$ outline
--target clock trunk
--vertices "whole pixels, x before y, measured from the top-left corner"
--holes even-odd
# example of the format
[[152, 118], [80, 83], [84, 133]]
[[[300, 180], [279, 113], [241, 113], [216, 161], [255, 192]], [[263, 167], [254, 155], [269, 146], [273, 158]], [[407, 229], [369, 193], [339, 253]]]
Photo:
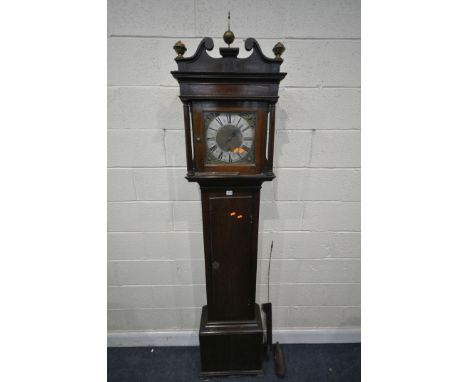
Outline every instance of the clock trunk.
[[205, 186], [202, 190], [202, 202], [204, 233], [205, 261], [208, 316], [208, 320], [252, 320], [254, 316], [255, 292], [256, 286], [258, 221], [260, 188], [251, 187], [247, 188], [229, 187], [221, 190]]

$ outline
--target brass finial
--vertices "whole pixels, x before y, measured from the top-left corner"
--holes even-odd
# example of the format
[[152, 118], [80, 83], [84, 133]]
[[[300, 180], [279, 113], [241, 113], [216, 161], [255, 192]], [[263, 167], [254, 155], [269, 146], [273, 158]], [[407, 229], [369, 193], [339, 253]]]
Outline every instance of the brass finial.
[[177, 58], [182, 58], [187, 49], [185, 45], [179, 40], [180, 41], [177, 41], [173, 47], [177, 54]]
[[274, 52], [275, 56], [276, 60], [277, 59], [281, 58], [281, 56], [286, 49], [285, 49], [284, 45], [280, 42], [278, 42], [274, 47], [272, 50]]
[[224, 33], [223, 38], [223, 39], [228, 46], [234, 41], [235, 37], [234, 33], [230, 30], [230, 10], [228, 13], [228, 30]]

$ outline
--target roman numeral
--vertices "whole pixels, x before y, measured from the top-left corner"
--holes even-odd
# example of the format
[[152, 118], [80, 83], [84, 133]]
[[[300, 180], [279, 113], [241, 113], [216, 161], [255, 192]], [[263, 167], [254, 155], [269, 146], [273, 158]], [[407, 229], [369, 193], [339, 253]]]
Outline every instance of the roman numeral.
[[250, 152], [250, 148], [246, 147], [248, 146], [243, 145], [241, 146], [242, 148], [243, 149], [248, 152]]
[[207, 138], [207, 140], [214, 140], [217, 138], [215, 137], [211, 137]]
[[241, 128], [241, 132], [245, 132], [248, 128], [249, 130], [249, 126], [245, 126], [247, 127]]
[[216, 133], [217, 131], [217, 130], [211, 127], [210, 127], [207, 129], [215, 131]]
[[217, 116], [215, 120], [217, 121], [220, 126], [223, 126], [223, 124], [220, 118], [218, 117]]
[[244, 137], [244, 140], [247, 141], [251, 141], [254, 139], [251, 137]]
[[227, 120], [230, 125], [231, 122], [231, 115], [229, 112], [227, 115]]
[[231, 154], [227, 154], [229, 155], [229, 163], [233, 163], [232, 162]]
[[211, 152], [213, 152], [217, 149], [217, 145], [216, 144], [214, 145], [209, 148]]
[[223, 152], [221, 152], [218, 156], [218, 158], [220, 161], [223, 156]]
[[238, 125], [242, 118], [240, 116], [236, 124], [236, 127], [238, 127]]

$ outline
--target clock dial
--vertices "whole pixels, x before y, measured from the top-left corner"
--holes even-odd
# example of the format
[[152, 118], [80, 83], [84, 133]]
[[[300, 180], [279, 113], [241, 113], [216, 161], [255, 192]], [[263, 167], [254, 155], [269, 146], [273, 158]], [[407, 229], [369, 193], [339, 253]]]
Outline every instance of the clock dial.
[[210, 112], [204, 114], [205, 138], [205, 162], [209, 164], [250, 164], [254, 163], [254, 147], [256, 118], [256, 114], [252, 112]]

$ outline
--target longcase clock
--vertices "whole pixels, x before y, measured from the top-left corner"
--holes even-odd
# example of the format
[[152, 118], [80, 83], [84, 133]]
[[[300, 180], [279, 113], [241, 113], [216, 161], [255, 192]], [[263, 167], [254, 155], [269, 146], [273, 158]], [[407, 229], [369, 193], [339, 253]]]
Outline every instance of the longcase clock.
[[180, 98], [183, 103], [187, 167], [186, 179], [190, 182], [199, 182], [201, 191], [207, 302], [202, 309], [199, 336], [201, 360], [201, 376], [240, 374], [262, 374], [263, 344], [263, 329], [259, 306], [255, 300], [257, 261], [257, 248], [260, 190], [263, 182], [273, 180], [275, 176], [272, 170], [275, 132], [275, 105], [278, 99], [279, 82], [287, 75], [280, 72], [284, 47], [280, 42], [273, 47], [274, 58], [265, 57], [256, 39], [250, 38], [245, 41], [245, 49], [252, 52], [247, 58], [238, 58], [239, 48], [230, 47], [235, 35], [228, 30], [223, 37], [228, 46], [220, 49], [221, 58], [213, 58], [206, 52], [212, 50], [214, 46], [212, 38], [203, 38], [193, 56], [184, 58], [186, 48], [180, 41], [175, 44], [177, 71], [170, 72], [180, 84]]

